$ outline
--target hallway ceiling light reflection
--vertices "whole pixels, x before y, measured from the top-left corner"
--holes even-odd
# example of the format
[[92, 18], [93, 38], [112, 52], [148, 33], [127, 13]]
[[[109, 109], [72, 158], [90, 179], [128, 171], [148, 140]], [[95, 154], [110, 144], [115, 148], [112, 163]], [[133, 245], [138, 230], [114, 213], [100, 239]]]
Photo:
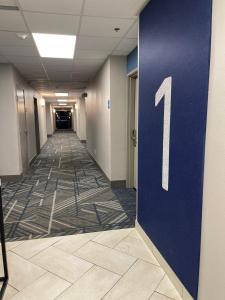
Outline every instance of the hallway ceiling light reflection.
[[55, 96], [60, 97], [68, 97], [68, 93], [55, 93]]
[[57, 102], [67, 102], [67, 100], [63, 99], [58, 99]]
[[70, 35], [45, 34], [41, 33], [32, 33], [34, 39], [41, 57], [54, 58], [56, 58], [73, 59], [74, 55], [76, 40], [76, 36]]
[[62, 106], [67, 106], [67, 104], [60, 103], [57, 105]]

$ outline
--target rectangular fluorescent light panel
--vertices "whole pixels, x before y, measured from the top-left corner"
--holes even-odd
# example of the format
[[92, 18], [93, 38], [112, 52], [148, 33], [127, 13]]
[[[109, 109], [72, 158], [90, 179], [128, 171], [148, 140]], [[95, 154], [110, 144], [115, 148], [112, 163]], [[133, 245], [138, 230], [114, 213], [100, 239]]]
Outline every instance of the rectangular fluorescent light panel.
[[67, 104], [60, 103], [59, 106], [67, 106]]
[[76, 40], [76, 36], [70, 35], [45, 34], [41, 33], [32, 33], [34, 39], [40, 55], [41, 57], [56, 58], [73, 59], [74, 55]]
[[67, 102], [67, 100], [63, 99], [58, 99], [57, 102]]
[[68, 93], [55, 93], [55, 96], [62, 97], [68, 97]]

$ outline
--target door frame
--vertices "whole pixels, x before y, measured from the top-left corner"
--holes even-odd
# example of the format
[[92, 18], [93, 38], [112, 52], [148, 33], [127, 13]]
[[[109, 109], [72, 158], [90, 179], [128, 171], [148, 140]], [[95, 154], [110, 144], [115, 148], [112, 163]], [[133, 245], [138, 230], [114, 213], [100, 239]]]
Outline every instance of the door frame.
[[36, 155], [38, 155], [39, 154], [41, 150], [40, 143], [40, 135], [39, 122], [38, 105], [38, 101], [36, 97], [33, 97], [34, 103], [33, 101], [34, 105], [34, 116], [35, 130], [36, 146], [36, 153], [37, 151]]
[[[17, 107], [18, 119], [19, 137], [20, 154], [21, 162], [22, 173], [25, 173], [27, 170], [29, 166], [28, 146], [28, 136], [27, 119], [26, 112], [27, 114], [26, 107], [25, 93], [24, 89], [23, 89], [18, 86], [16, 86], [16, 91]], [[25, 142], [26, 144], [24, 148], [25, 148], [25, 161], [24, 161], [22, 152], [23, 150], [21, 138], [21, 130], [23, 130], [23, 129], [21, 129], [20, 119], [19, 112], [20, 114], [19, 109], [18, 104], [19, 106], [19, 100], [20, 102], [22, 98], [23, 102], [24, 120], [25, 127], [24, 130], [25, 137]], [[22, 94], [22, 97], [20, 97], [19, 92], [23, 93]]]
[[[134, 149], [133, 142], [131, 138], [132, 132], [135, 126], [135, 101], [136, 91], [135, 93], [136, 85], [136, 80], [138, 80], [138, 71], [137, 69], [132, 72], [128, 74], [128, 110], [127, 121], [128, 119], [127, 126], [127, 179], [126, 184], [127, 188], [134, 188]], [[138, 176], [136, 176], [137, 180], [138, 182]]]

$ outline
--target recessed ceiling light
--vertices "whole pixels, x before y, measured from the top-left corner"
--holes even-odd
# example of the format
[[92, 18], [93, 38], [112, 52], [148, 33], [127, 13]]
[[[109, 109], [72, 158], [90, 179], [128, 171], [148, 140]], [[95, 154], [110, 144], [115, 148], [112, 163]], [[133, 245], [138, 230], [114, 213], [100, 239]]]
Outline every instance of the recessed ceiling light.
[[67, 104], [59, 103], [59, 106], [67, 106]]
[[34, 39], [40, 55], [42, 57], [54, 58], [58, 58], [73, 59], [76, 41], [76, 36], [70, 35], [45, 34], [41, 33], [32, 33]]
[[63, 99], [58, 99], [57, 102], [67, 102], [67, 100]]
[[55, 93], [55, 96], [64, 97], [68, 97], [68, 93]]

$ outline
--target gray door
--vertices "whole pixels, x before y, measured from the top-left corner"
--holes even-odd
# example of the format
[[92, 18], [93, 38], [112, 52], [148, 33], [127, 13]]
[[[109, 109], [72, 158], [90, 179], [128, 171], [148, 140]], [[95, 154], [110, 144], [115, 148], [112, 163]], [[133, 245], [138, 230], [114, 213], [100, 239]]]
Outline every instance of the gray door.
[[39, 124], [38, 109], [37, 99], [34, 96], [34, 111], [35, 127], [36, 142], [36, 146], [37, 154], [41, 153], [40, 152], [40, 139]]
[[18, 118], [19, 123], [20, 143], [21, 153], [22, 165], [23, 173], [27, 170], [28, 166], [28, 153], [27, 128], [26, 115], [25, 100], [24, 91], [21, 89], [17, 88], [17, 98]]

